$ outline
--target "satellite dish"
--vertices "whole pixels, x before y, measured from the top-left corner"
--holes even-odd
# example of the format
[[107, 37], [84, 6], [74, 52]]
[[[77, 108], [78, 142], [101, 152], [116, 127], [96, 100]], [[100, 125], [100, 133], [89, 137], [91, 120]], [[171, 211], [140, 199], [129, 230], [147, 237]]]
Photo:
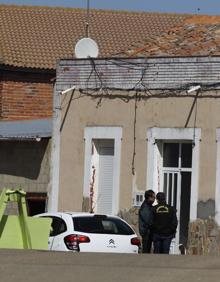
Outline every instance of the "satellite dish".
[[86, 58], [90, 57], [95, 58], [98, 56], [99, 50], [97, 43], [92, 39], [88, 37], [89, 38], [83, 38], [78, 41], [75, 47], [75, 54], [76, 58]]

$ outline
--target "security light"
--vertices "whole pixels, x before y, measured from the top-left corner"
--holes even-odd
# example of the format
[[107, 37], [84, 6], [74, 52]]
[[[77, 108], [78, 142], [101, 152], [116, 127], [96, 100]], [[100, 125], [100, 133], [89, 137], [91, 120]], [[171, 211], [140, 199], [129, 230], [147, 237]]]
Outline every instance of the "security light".
[[72, 87], [62, 91], [61, 92], [60, 94], [63, 95], [69, 92], [74, 90], [75, 88], [75, 86]]
[[187, 93], [191, 93], [191, 92], [199, 90], [201, 87], [200, 85], [198, 85], [190, 87], [189, 91], [188, 89], [187, 92]]

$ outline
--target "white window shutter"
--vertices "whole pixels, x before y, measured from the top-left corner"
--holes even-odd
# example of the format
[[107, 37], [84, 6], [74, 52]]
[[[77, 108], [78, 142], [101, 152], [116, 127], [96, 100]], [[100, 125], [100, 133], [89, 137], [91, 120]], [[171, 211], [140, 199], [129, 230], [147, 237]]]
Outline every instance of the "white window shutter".
[[97, 204], [97, 212], [103, 214], [112, 214], [113, 188], [113, 168], [114, 152], [114, 148], [113, 148], [107, 147], [109, 148], [102, 148], [101, 151], [102, 151], [99, 157], [99, 183], [98, 187]]

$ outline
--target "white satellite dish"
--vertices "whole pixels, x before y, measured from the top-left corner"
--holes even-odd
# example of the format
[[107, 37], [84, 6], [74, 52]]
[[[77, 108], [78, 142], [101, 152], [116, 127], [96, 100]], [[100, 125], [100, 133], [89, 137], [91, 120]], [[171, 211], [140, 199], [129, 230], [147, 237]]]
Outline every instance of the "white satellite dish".
[[83, 38], [78, 41], [75, 47], [75, 54], [76, 58], [86, 58], [90, 57], [95, 58], [98, 56], [99, 50], [97, 43], [92, 39], [88, 37], [87, 38]]

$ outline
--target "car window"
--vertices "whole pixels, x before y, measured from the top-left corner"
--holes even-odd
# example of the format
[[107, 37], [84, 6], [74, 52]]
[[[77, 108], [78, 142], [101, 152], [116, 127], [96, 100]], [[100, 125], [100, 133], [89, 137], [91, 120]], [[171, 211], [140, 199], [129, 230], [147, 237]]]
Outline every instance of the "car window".
[[85, 216], [81, 216], [83, 217], [73, 217], [74, 230], [87, 233], [106, 234], [130, 235], [135, 233], [134, 232], [128, 224], [117, 218], [104, 216], [95, 216], [91, 217]]
[[51, 227], [50, 232], [50, 236], [55, 236], [60, 234], [66, 231], [67, 229], [67, 228], [66, 224], [64, 220], [58, 217], [48, 216], [47, 217], [52, 219]]

